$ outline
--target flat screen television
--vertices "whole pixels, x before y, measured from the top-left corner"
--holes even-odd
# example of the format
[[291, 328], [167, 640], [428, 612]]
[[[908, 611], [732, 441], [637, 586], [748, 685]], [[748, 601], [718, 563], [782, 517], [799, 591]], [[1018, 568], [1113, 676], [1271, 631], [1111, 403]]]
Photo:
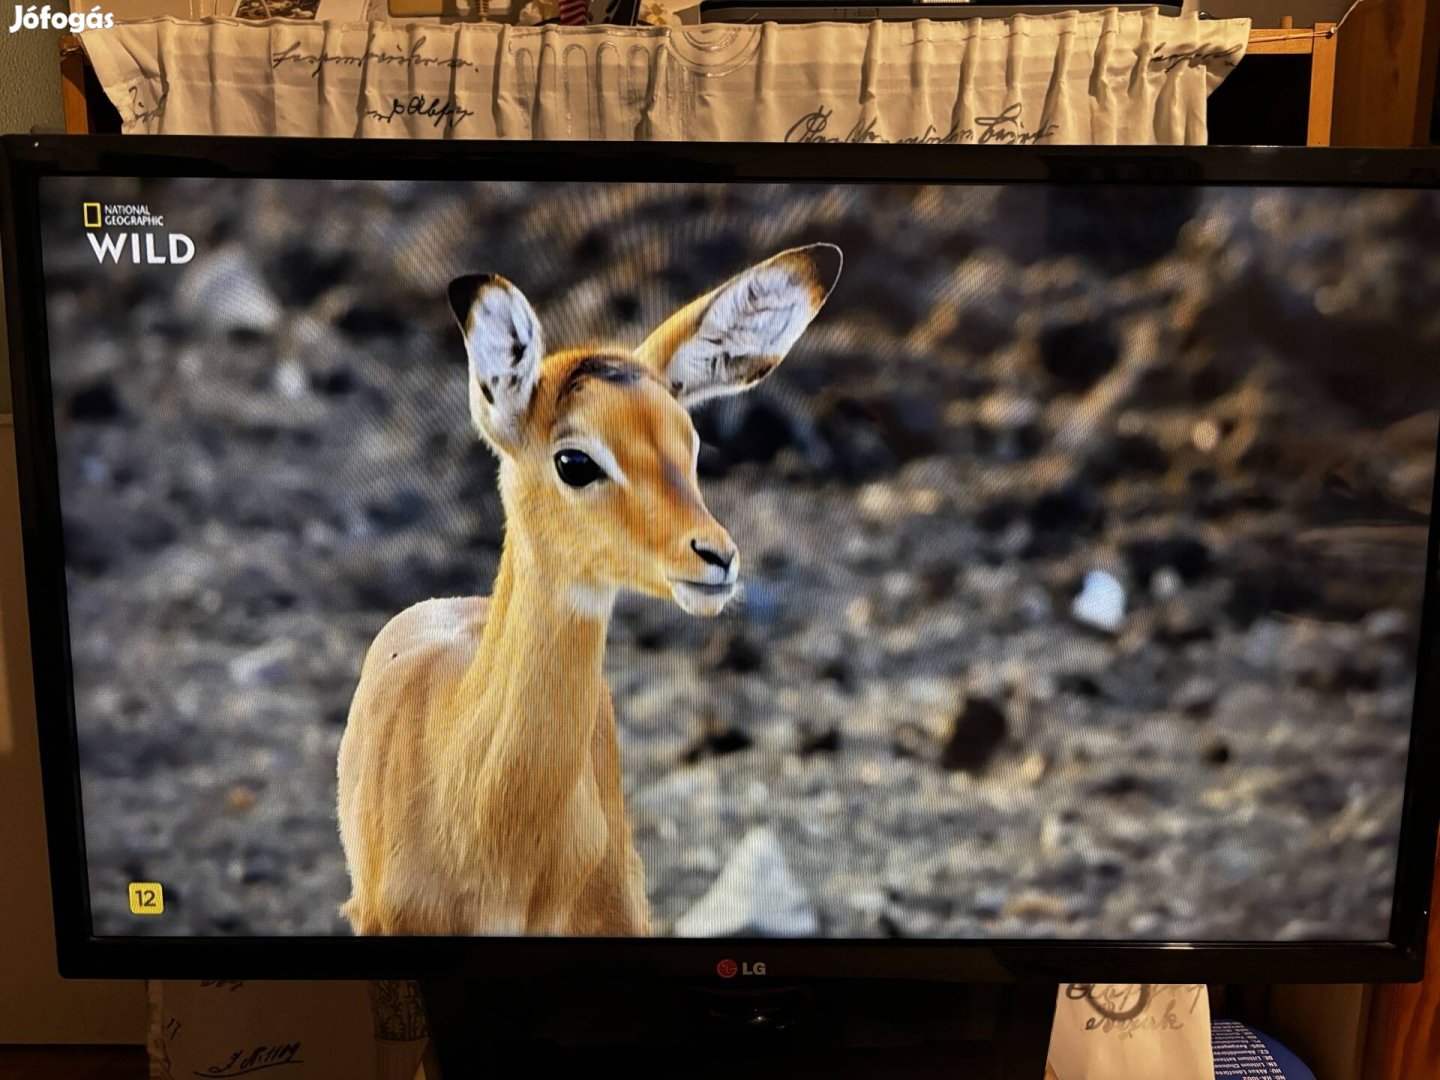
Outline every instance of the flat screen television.
[[6, 273], [30, 619], [60, 957], [67, 975], [282, 976], [630, 975], [1187, 981], [1394, 979], [1419, 974], [1436, 829], [1433, 494], [1440, 395], [1440, 157], [1428, 152], [395, 144], [260, 139], [8, 139]]

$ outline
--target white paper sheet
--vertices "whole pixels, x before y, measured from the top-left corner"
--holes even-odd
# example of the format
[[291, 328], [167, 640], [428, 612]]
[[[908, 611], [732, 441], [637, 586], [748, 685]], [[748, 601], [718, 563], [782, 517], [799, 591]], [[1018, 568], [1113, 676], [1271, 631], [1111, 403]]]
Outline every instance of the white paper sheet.
[[253, 982], [227, 980], [203, 982], [158, 981], [149, 983], [150, 1023], [148, 1042], [151, 1080], [185, 1080], [192, 1077], [232, 1077], [257, 1072], [290, 1080], [412, 1080], [428, 1041], [420, 1002], [412, 984], [349, 982]]
[[1058, 1080], [1214, 1080], [1209, 999], [1204, 984], [1067, 984], [1060, 987], [1049, 1052], [1049, 1066]]

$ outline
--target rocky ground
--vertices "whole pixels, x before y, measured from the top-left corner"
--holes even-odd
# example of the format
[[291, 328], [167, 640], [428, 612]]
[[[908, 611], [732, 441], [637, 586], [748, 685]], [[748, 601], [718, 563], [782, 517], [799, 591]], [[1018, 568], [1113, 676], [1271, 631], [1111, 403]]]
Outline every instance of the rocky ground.
[[[655, 600], [622, 603], [606, 661], [620, 719], [627, 790], [659, 933], [761, 932], [836, 936], [1250, 939], [1377, 938], [1386, 935], [1405, 761], [1436, 426], [1440, 216], [1431, 196], [1377, 194], [870, 188], [453, 186], [414, 183], [250, 186], [190, 181], [116, 186], [98, 198], [148, 202], [198, 245], [188, 267], [97, 268], [85, 243], [46, 249], [90, 877], [97, 933], [340, 934], [346, 883], [333, 812], [335, 755], [363, 650], [386, 619], [422, 597], [488, 591], [502, 532], [491, 461], [466, 424], [463, 352], [443, 297], [455, 273], [496, 269], [527, 291], [556, 346], [600, 335], [636, 341], [675, 306], [748, 262], [798, 242], [842, 245], [847, 269], [827, 309], [780, 372], [756, 392], [701, 412], [703, 487], [745, 554], [746, 598], [717, 621], [694, 620]], [[164, 882], [167, 916], [150, 922], [127, 914], [126, 881]], [[68, 230], [81, 192], [58, 189], [52, 217]]]

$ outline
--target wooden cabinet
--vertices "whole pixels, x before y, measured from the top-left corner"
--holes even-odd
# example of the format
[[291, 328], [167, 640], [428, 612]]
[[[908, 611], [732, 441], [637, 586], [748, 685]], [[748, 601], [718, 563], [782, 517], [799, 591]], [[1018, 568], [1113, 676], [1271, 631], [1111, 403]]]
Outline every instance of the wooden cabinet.
[[1440, 51], [1440, 4], [1432, 0], [1359, 0], [1337, 24], [1322, 22], [1312, 28], [1289, 25], [1252, 31], [1246, 59], [1210, 98], [1210, 142], [1229, 145], [1394, 146], [1425, 145], [1435, 140], [1432, 124], [1436, 94], [1437, 55]]
[[1436, 875], [1433, 883], [1427, 949], [1427, 971], [1424, 981], [1418, 984], [1384, 984], [1375, 986], [1371, 995], [1364, 1067], [1361, 1075], [1367, 1080], [1424, 1080], [1440, 1076], [1440, 913], [1436, 910], [1440, 899], [1440, 853], [1437, 853]]
[[1436, 93], [1437, 54], [1440, 50], [1440, 5], [1433, 0], [1362, 0], [1349, 15], [1338, 35], [1331, 144], [1347, 146], [1421, 146], [1435, 141], [1432, 123]]

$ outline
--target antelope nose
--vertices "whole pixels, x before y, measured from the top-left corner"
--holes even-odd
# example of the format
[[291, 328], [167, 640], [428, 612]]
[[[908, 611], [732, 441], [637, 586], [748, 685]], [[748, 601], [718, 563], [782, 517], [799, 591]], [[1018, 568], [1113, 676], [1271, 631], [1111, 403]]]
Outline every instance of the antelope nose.
[[690, 542], [691, 550], [704, 562], [720, 569], [723, 573], [728, 573], [735, 561], [736, 551], [733, 546], [726, 545], [722, 548], [712, 542], [704, 542], [693, 537]]

